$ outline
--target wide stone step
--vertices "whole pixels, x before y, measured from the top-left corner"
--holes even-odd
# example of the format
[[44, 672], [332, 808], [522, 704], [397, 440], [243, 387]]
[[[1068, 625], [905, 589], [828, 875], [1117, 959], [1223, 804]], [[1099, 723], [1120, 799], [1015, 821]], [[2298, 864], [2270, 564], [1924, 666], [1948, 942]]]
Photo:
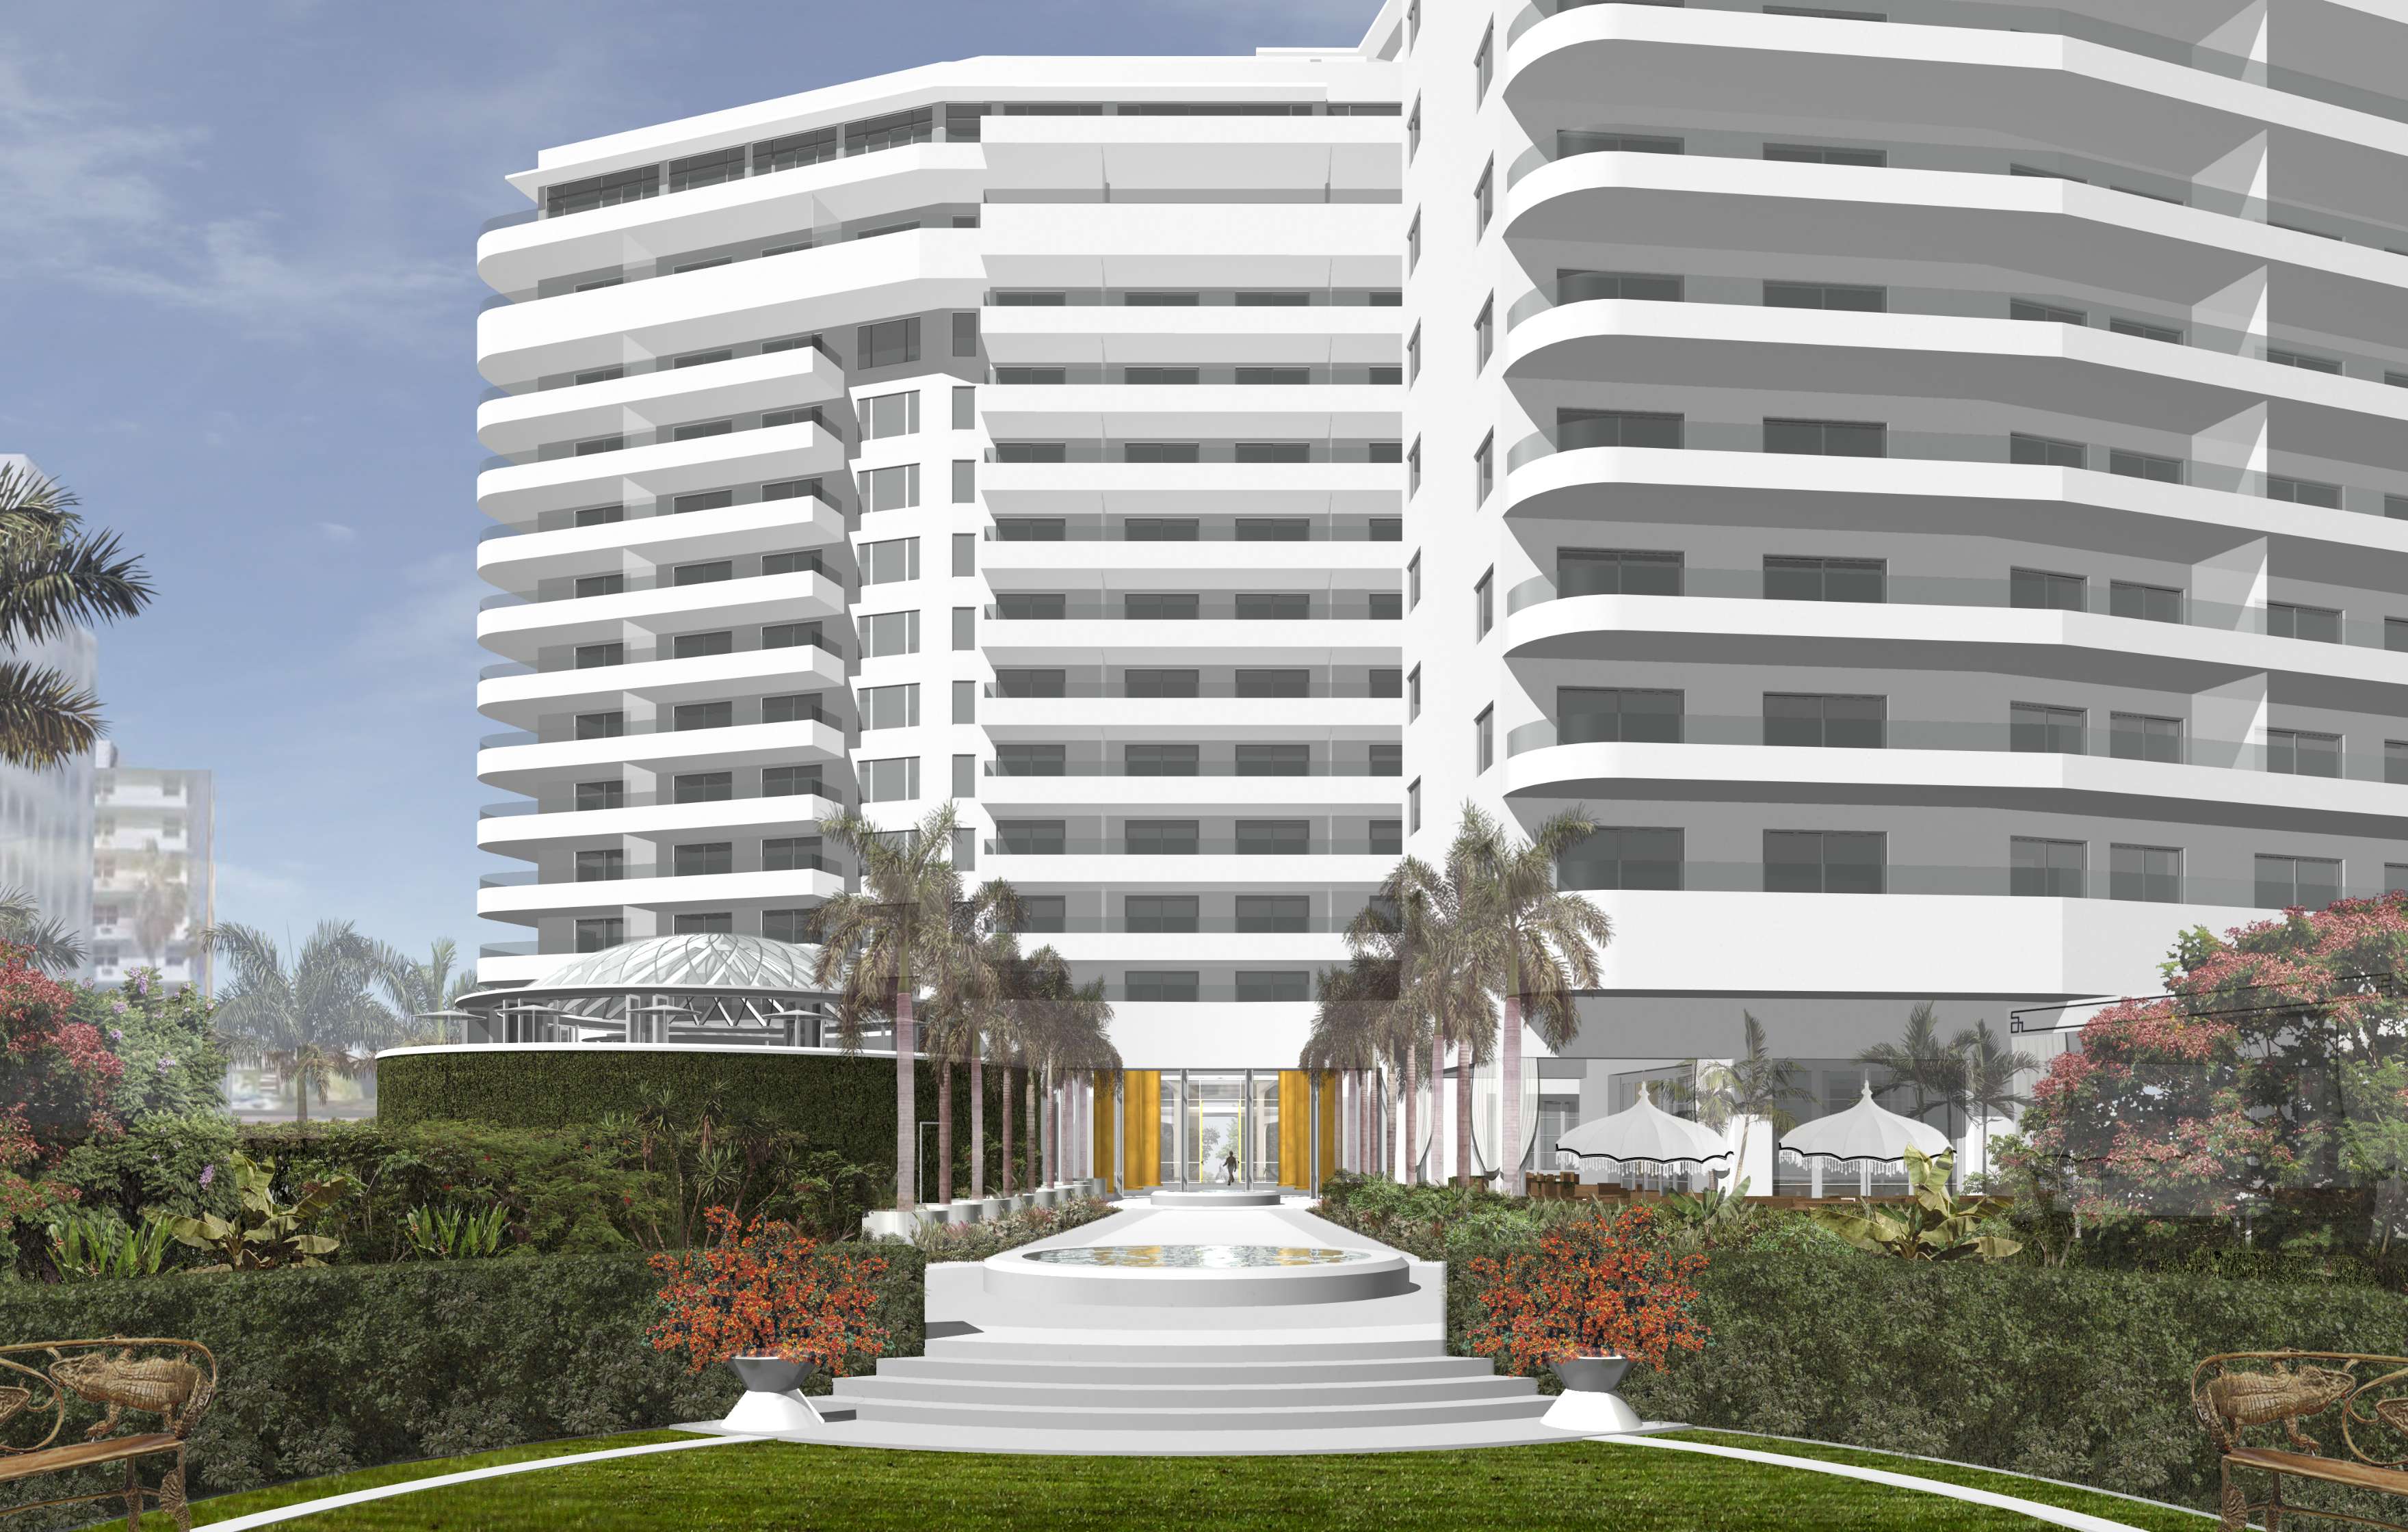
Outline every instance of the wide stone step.
[[1178, 1410], [1322, 1407], [1495, 1399], [1535, 1396], [1536, 1384], [1526, 1378], [1443, 1376], [1378, 1381], [1255, 1382], [1228, 1380], [1214, 1383], [1043, 1382], [1029, 1379], [976, 1381], [881, 1375], [839, 1380], [832, 1397], [856, 1409], [870, 1401], [976, 1404], [1031, 1410], [1090, 1409], [1108, 1410], [1155, 1409]]
[[1191, 1404], [1180, 1407], [1018, 1406], [866, 1397], [845, 1399], [863, 1425], [907, 1424], [927, 1426], [1005, 1427], [1059, 1431], [1152, 1431], [1190, 1434], [1217, 1431], [1283, 1432], [1301, 1438], [1319, 1431], [1527, 1420], [1544, 1415], [1552, 1401], [1530, 1393], [1492, 1398], [1292, 1406], [1244, 1405], [1226, 1408]]
[[1491, 1377], [1495, 1368], [1487, 1358], [1441, 1355], [1257, 1361], [1168, 1361], [1115, 1348], [1102, 1348], [1108, 1354], [1090, 1360], [1023, 1360], [950, 1354], [883, 1359], [878, 1366], [878, 1377], [942, 1378], [979, 1382], [1216, 1383], [1253, 1382], [1270, 1383], [1339, 1382], [1375, 1382], [1389, 1380]]
[[1129, 1343], [1085, 1335], [1000, 1339], [983, 1334], [931, 1339], [924, 1347], [929, 1357], [1024, 1362], [1059, 1362], [1082, 1360], [1081, 1353], [1092, 1353], [1096, 1361], [1223, 1364], [1388, 1359], [1439, 1359], [1446, 1354], [1440, 1338], [1342, 1339], [1325, 1331], [1310, 1340], [1276, 1339]]

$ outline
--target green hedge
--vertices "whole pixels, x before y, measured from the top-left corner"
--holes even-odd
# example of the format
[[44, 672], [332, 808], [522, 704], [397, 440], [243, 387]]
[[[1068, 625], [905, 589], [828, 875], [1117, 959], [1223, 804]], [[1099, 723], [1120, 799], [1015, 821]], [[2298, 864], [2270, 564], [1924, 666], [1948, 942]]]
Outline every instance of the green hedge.
[[[646, 1339], [658, 1282], [639, 1257], [591, 1256], [466, 1263], [348, 1267], [60, 1285], [0, 1284], [0, 1336], [9, 1342], [132, 1334], [199, 1339], [218, 1355], [222, 1392], [193, 1439], [194, 1494], [214, 1494], [390, 1463], [542, 1440], [714, 1418], [730, 1409], [738, 1388], [724, 1367], [691, 1373], [681, 1358], [653, 1351]], [[924, 1255], [910, 1246], [886, 1243], [870, 1253], [888, 1260], [877, 1318], [895, 1334], [894, 1353], [917, 1354], [921, 1348]], [[8, 1522], [11, 1529], [65, 1527], [77, 1518], [34, 1516]]]
[[[530, 1052], [495, 1048], [393, 1056], [378, 1066], [379, 1117], [394, 1124], [452, 1119], [511, 1127], [561, 1127], [638, 1110], [664, 1095], [691, 1111], [709, 1102], [727, 1120], [794, 1128], [853, 1164], [893, 1169], [895, 1138], [895, 1064], [892, 1056], [609, 1049]], [[966, 1155], [968, 1128], [968, 1069], [957, 1066], [953, 1078], [956, 1155]], [[939, 1071], [924, 1060], [915, 1071], [919, 1118], [935, 1120]], [[999, 1071], [985, 1072], [990, 1174], [997, 1168]]]

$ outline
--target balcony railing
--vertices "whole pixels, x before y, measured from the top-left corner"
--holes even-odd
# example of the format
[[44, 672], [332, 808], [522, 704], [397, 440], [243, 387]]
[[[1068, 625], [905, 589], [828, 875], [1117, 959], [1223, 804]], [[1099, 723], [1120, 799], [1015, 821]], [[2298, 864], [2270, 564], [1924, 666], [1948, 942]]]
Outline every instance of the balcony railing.
[[1168, 292], [1159, 289], [1103, 288], [997, 289], [985, 292], [981, 302], [987, 308], [1095, 308], [1098, 307], [1175, 308], [1401, 308], [1401, 290], [1327, 287], [1275, 290], [1204, 288]]
[[[1880, 21], [1894, 24], [2053, 35], [2087, 42], [2397, 121], [2408, 121], [2408, 98], [2269, 63], [2229, 50], [2067, 9], [1972, 0], [1882, 0], [1879, 10], [1860, 13], [1853, 7], [1834, 15], [1835, 20]], [[1536, 0], [1516, 16], [1508, 32], [1509, 45], [1546, 17], [1613, 0]], [[1764, 7], [1747, 0], [1684, 0], [1689, 9], [1761, 14]]]
[[710, 737], [720, 729], [767, 723], [810, 726], [827, 723], [824, 717], [809, 716], [788, 719], [764, 719], [758, 698], [736, 704], [729, 723], [680, 726], [666, 713], [654, 719], [628, 721], [601, 732], [580, 733], [575, 714], [548, 715], [539, 721], [537, 730], [511, 730], [487, 735], [480, 740], [480, 748], [487, 749], [543, 743], [572, 742], [677, 733], [695, 736], [697, 754], [710, 752]]
[[532, 594], [509, 592], [498, 593], [481, 598], [478, 610], [591, 599], [663, 590], [711, 591], [727, 586], [739, 587], [727, 595], [731, 600], [747, 598], [743, 587], [752, 580], [785, 578], [803, 573], [825, 576], [826, 571], [813, 566], [767, 573], [758, 572], [706, 580], [679, 580], [674, 573], [621, 575], [613, 589], [580, 589], [580, 584], [593, 580], [595, 577], [562, 577], [542, 580]]
[[[2323, 476], [2330, 470], [2318, 465], [2292, 474], [2273, 473], [2100, 443], [2086, 443], [2028, 436], [1898, 430], [1877, 423], [1853, 428], [1870, 449], [1790, 453], [1766, 441], [1789, 422], [1714, 422], [1670, 416], [1669, 451], [1764, 452], [1770, 455], [1840, 456], [2050, 466], [2111, 474], [2393, 519], [2408, 517], [2408, 473], [2388, 483], [2335, 482]], [[1656, 447], [1657, 437], [1627, 441], [1617, 439], [1615, 421], [1573, 420], [1530, 434], [1508, 450], [1508, 472], [1561, 451], [1612, 446]]]
[[[790, 500], [809, 501], [830, 509], [839, 509], [839, 502], [818, 479], [777, 482], [774, 486], [746, 486], [744, 492], [752, 498], [730, 501], [724, 505], [681, 511], [677, 507], [724, 492], [695, 492], [662, 497], [649, 505], [590, 507], [544, 512], [530, 522], [499, 524], [483, 530], [479, 542], [504, 537], [614, 524], [674, 515], [707, 515], [715, 510], [740, 509]], [[695, 536], [707, 535], [712, 524], [699, 522], [695, 526]], [[774, 495], [759, 494], [759, 489], [775, 487], [788, 492]]]
[[1233, 441], [1168, 442], [1154, 440], [1106, 439], [1096, 440], [999, 443], [985, 450], [985, 462], [997, 465], [1101, 464], [1175, 467], [1203, 465], [1250, 465], [1272, 466], [1315, 464], [1385, 464], [1402, 466], [1401, 442], [1364, 440], [1322, 440], [1250, 443]]
[[[818, 407], [771, 412], [783, 418], [770, 420], [756, 412], [718, 421], [687, 422], [648, 430], [626, 431], [580, 441], [563, 441], [542, 444], [532, 452], [489, 455], [480, 466], [487, 471], [504, 467], [595, 458], [641, 448], [736, 436], [749, 436], [752, 431], [807, 424], [818, 427], [842, 445], [842, 432], [829, 430]], [[694, 432], [695, 425], [710, 428]]]
[[1310, 838], [1300, 843], [1261, 843], [1225, 838], [1198, 838], [1160, 845], [1129, 842], [1124, 838], [1018, 838], [1005, 837], [986, 838], [982, 844], [987, 854], [1021, 856], [1099, 855], [1111, 856], [1324, 856], [1401, 855], [1400, 841], [1375, 842], [1364, 838]]
[[[548, 646], [538, 651], [536, 663], [504, 662], [484, 666], [480, 672], [480, 680], [578, 670], [606, 670], [624, 666], [690, 659], [698, 661], [777, 650], [814, 651], [842, 660], [843, 650], [836, 640], [823, 636], [805, 637], [790, 643], [772, 645], [751, 644], [716, 654], [678, 655], [670, 646], [618, 645], [616, 657], [596, 656], [593, 651], [597, 649], [609, 650], [609, 645]], [[809, 654], [796, 654], [796, 665], [801, 669], [818, 668]]]
[[1129, 766], [1125, 761], [1067, 760], [1032, 768], [1001, 757], [984, 763], [983, 775], [989, 778], [1039, 779], [1043, 778], [1157, 778], [1182, 780], [1199, 778], [1400, 778], [1401, 757], [1392, 763], [1313, 760], [1274, 770], [1228, 761], [1199, 761], [1173, 771]]
[[1162, 366], [1072, 365], [1054, 366], [990, 366], [987, 381], [999, 386], [1087, 386], [1174, 387], [1196, 386], [1265, 388], [1297, 386], [1362, 386], [1402, 385], [1401, 365]]
[[1065, 680], [1060, 684], [999, 681], [984, 683], [983, 694], [987, 698], [1033, 701], [1125, 699], [1160, 700], [1223, 699], [1268, 700], [1330, 698], [1385, 699], [1401, 700], [1401, 685], [1380, 688], [1362, 680], [1334, 680], [1318, 677], [1300, 686], [1268, 689], [1258, 686], [1241, 688], [1238, 682], [1221, 680], [1200, 680], [1188, 690], [1130, 689], [1127, 680]]
[[720, 866], [681, 867], [675, 864], [624, 864], [577, 868], [563, 875], [545, 876], [538, 869], [529, 868], [485, 874], [480, 880], [480, 888], [546, 886], [587, 886], [598, 883], [698, 877], [717, 877], [767, 872], [831, 871], [824, 857], [805, 854], [777, 867]]
[[665, 791], [581, 794], [566, 784], [539, 790], [535, 795], [486, 804], [480, 809], [480, 819], [601, 811], [624, 809], [693, 805], [736, 801], [784, 801], [792, 806], [790, 818], [796, 823], [825, 817], [828, 810], [841, 811], [846, 802], [842, 792], [824, 786], [787, 793], [763, 791], [756, 780], [748, 784], [731, 783], [727, 790], [710, 793]]
[[1402, 619], [1401, 595], [1381, 600], [1376, 594], [1295, 593], [1297, 601], [1251, 603], [1242, 595], [1202, 594], [1187, 604], [1129, 603], [1128, 595], [1148, 596], [1157, 593], [1114, 593], [1107, 591], [1039, 605], [999, 603], [983, 609], [988, 620], [1024, 622], [1062, 621], [1172, 622], [1177, 621], [1383, 621]]
[[2360, 878], [2302, 890], [2245, 878], [2156, 875], [2086, 867], [1871, 864], [1825, 868], [1838, 887], [1800, 887], [1813, 868], [1753, 862], [1682, 861], [1582, 861], [1577, 855], [1566, 859], [1558, 869], [1559, 886], [1592, 891], [1668, 892], [1816, 893], [1871, 895], [2014, 896], [2098, 899], [2164, 904], [2200, 904], [2242, 909], [2284, 909], [2300, 902], [2316, 909], [2337, 897], [2375, 897], [2386, 892], [2381, 881]]
[[1188, 517], [1068, 515], [1043, 517], [1001, 515], [984, 532], [985, 541], [1011, 543], [1108, 542], [1123, 543], [1266, 542], [1401, 542], [1402, 518], [1321, 514], [1317, 515], [1249, 517]]

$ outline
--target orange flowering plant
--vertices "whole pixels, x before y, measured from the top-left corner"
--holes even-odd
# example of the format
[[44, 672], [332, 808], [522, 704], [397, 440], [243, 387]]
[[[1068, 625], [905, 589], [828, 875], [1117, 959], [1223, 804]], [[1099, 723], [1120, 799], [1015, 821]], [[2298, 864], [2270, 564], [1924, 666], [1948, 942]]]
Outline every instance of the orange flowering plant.
[[666, 1281], [658, 1296], [663, 1311], [649, 1332], [655, 1350], [686, 1352], [695, 1371], [734, 1356], [777, 1356], [844, 1376], [853, 1361], [879, 1356], [891, 1337], [869, 1317], [877, 1297], [873, 1284], [889, 1264], [882, 1257], [843, 1258], [819, 1252], [817, 1242], [787, 1223], [756, 1216], [747, 1220], [729, 1209], [714, 1206], [704, 1212], [710, 1240], [702, 1249], [654, 1253], [649, 1263]]
[[1481, 1316], [1466, 1332], [1471, 1353], [1499, 1359], [1514, 1373], [1529, 1374], [1568, 1356], [1603, 1353], [1626, 1355], [1661, 1369], [1673, 1350], [1701, 1351], [1708, 1333], [1692, 1316], [1698, 1296], [1693, 1281], [1707, 1264], [1703, 1254], [1674, 1255], [1641, 1242], [1655, 1217], [1654, 1209], [1630, 1206], [1613, 1216], [1569, 1220], [1548, 1226], [1536, 1252], [1471, 1260]]

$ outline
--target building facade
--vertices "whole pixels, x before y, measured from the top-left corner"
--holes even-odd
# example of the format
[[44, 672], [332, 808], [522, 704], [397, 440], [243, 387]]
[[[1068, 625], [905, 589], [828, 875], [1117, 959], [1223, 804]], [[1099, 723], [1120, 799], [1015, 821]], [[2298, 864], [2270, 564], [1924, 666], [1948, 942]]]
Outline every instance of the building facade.
[[89, 905], [93, 978], [101, 984], [120, 983], [136, 967], [155, 968], [172, 989], [196, 984], [212, 994], [210, 952], [196, 938], [214, 923], [213, 780], [209, 771], [136, 766], [124, 763], [113, 742], [103, 741], [95, 753], [93, 775], [90, 901]]
[[1008, 877], [1081, 973], [1106, 980], [1127, 1062], [1240, 1096], [1297, 1056], [1313, 973], [1399, 850], [1439, 857], [1467, 801], [1526, 825], [1578, 805], [1606, 827], [1563, 866], [1616, 924], [1581, 1035], [1540, 1068], [1525, 1124], [1610, 1110], [1684, 1059], [1730, 1055], [1749, 1011], [1807, 1071], [1810, 1112], [1856, 1100], [1861, 1051], [1933, 999], [1952, 1027], [2091, 995], [2145, 992], [2174, 933], [2408, 881], [2408, 109], [2385, 69], [2408, 30], [2342, 3], [2035, 7], [1932, 0], [1880, 13], [1783, 7], [1391, 0], [1356, 47], [1205, 59], [984, 59], [936, 65], [546, 150], [512, 182], [537, 205], [480, 241], [486, 509], [483, 711], [517, 732], [486, 741], [483, 846], [528, 865], [488, 880], [480, 911], [533, 932], [480, 966], [489, 981], [531, 976], [579, 947], [684, 929], [794, 936], [845, 875], [817, 830], [844, 805], [897, 826], [952, 797], [976, 876]]

